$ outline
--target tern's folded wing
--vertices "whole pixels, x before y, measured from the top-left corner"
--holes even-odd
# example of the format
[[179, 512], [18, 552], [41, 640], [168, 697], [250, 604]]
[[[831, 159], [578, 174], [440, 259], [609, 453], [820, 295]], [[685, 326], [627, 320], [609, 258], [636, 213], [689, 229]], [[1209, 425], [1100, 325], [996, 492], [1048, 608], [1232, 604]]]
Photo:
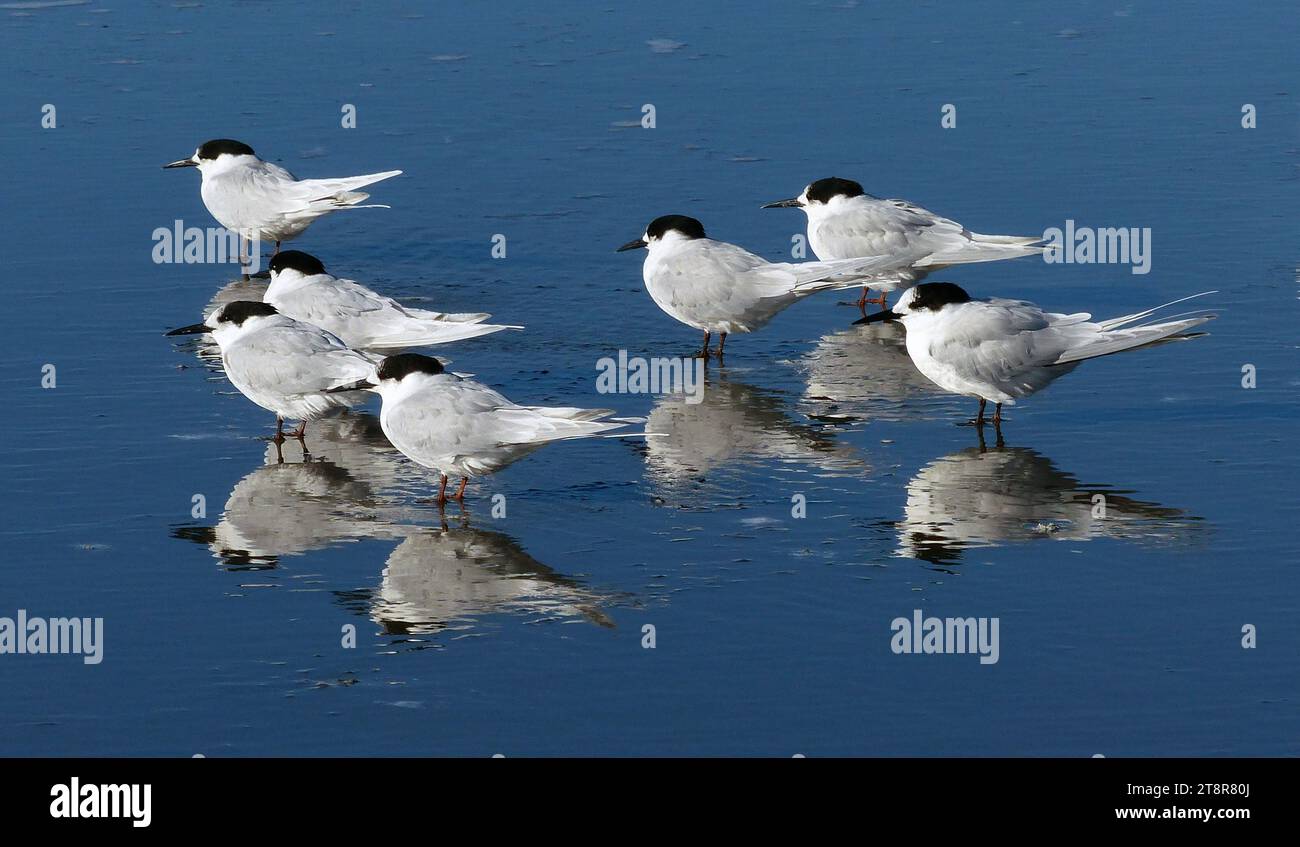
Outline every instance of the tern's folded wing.
[[[974, 383], [996, 385], [1016, 397], [1040, 389], [1060, 373], [1047, 372], [1046, 368], [1055, 363], [1068, 347], [1077, 327], [1092, 326], [1074, 321], [1087, 315], [1065, 316], [1048, 314], [1031, 304], [1014, 301], [974, 302], [946, 306], [928, 350], [930, 356], [960, 378]], [[1064, 319], [1064, 325], [1058, 325], [1055, 319]]]
[[372, 374], [376, 358], [348, 349], [336, 338], [326, 333], [301, 330], [290, 327], [274, 327], [250, 335], [231, 347], [225, 355], [229, 367], [238, 368], [240, 379], [251, 387], [281, 394], [315, 394], [336, 386], [367, 378]]
[[940, 250], [945, 246], [966, 240], [964, 228], [959, 224], [906, 201], [863, 197], [856, 198], [842, 212], [825, 216], [816, 226], [816, 236], [829, 243], [850, 244], [862, 255], [883, 255], [916, 251], [924, 255]]

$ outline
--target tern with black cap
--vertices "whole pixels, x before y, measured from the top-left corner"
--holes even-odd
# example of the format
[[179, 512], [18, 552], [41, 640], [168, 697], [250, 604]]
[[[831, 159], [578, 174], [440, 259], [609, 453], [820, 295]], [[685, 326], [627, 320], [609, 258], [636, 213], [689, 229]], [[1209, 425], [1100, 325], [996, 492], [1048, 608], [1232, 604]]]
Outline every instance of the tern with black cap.
[[221, 350], [222, 362], [227, 378], [247, 399], [276, 414], [276, 439], [283, 439], [284, 419], [300, 419], [300, 425], [291, 435], [304, 438], [306, 423], [334, 409], [356, 405], [368, 399], [363, 391], [339, 392], [328, 390], [363, 378], [372, 371], [379, 358], [352, 350], [334, 335], [315, 326], [279, 314], [273, 305], [255, 301], [231, 301], [215, 311], [203, 322], [169, 331], [168, 336], [211, 333]]
[[282, 166], [260, 159], [249, 145], [230, 139], [216, 139], [202, 143], [190, 157], [166, 164], [163, 168], [197, 167], [202, 175], [201, 196], [207, 209], [222, 226], [246, 239], [274, 242], [278, 253], [281, 241], [296, 238], [320, 217], [342, 209], [355, 208], [389, 208], [381, 205], [360, 206], [370, 195], [355, 189], [399, 175], [403, 171], [395, 170], [353, 177], [300, 180]]
[[667, 215], [654, 219], [641, 237], [621, 246], [618, 251], [646, 249], [642, 275], [649, 295], [662, 310], [679, 321], [704, 333], [703, 347], [698, 355], [708, 359], [711, 333], [721, 335], [716, 354], [721, 359], [728, 334], [753, 332], [766, 324], [781, 311], [813, 292], [859, 287], [864, 276], [906, 265], [911, 260], [907, 255], [856, 257], [847, 261], [792, 263], [773, 263], [734, 244], [708, 238], [699, 220], [683, 215]]
[[337, 278], [329, 274], [317, 258], [301, 251], [286, 250], [273, 257], [269, 264], [271, 282], [263, 298], [282, 314], [314, 325], [333, 333], [352, 349], [378, 353], [386, 353], [474, 338], [508, 329], [520, 329], [524, 327], [486, 324], [488, 313], [446, 313], [408, 307], [350, 280]]
[[858, 324], [897, 319], [905, 325], [907, 350], [918, 371], [949, 393], [979, 398], [979, 411], [975, 423], [983, 426], [986, 402], [995, 402], [994, 425], [1001, 426], [1001, 407], [1037, 392], [1089, 359], [1194, 336], [1181, 334], [1216, 317], [1203, 311], [1169, 316], [1157, 323], [1149, 320], [1157, 311], [1193, 298], [1218, 293], [1211, 291], [1185, 297], [1147, 310], [1102, 321], [1093, 321], [1090, 313], [1049, 313], [1030, 302], [1002, 299], [975, 299], [955, 283], [922, 283], [903, 292], [895, 306], [861, 319]]
[[[865, 315], [865, 305], [871, 301], [886, 307], [886, 293], [915, 284], [937, 269], [959, 264], [993, 261], [1042, 254], [1041, 236], [995, 236], [971, 232], [962, 225], [905, 200], [877, 198], [866, 193], [858, 182], [831, 176], [809, 184], [799, 196], [766, 204], [763, 208], [800, 208], [806, 213], [808, 241], [818, 259], [831, 260], [898, 253], [918, 253], [917, 259], [900, 269], [874, 276], [864, 287], [858, 305]], [[882, 292], [879, 298], [868, 299], [869, 288]]]
[[[469, 478], [496, 472], [548, 443], [597, 436], [639, 420], [611, 418], [612, 410], [518, 405], [489, 387], [461, 375], [446, 372], [439, 360], [413, 352], [386, 357], [367, 377], [329, 390], [340, 392], [371, 390], [382, 396], [381, 427], [392, 444], [412, 461], [441, 475], [437, 503], [444, 504], [449, 476], [458, 476], [462, 479], [454, 499], [463, 500]], [[610, 437], [640, 437], [645, 433], [621, 433]]]

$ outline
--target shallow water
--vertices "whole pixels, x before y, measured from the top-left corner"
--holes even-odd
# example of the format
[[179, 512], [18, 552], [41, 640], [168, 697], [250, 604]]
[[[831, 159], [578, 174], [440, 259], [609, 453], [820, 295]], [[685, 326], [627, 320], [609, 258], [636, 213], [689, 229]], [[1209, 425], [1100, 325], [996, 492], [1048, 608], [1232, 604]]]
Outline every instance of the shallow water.
[[[1296, 507], [1297, 114], [1292, 9], [1267, 5], [1168, 12], [1158, 3], [950, 7], [758, 3], [703, 14], [690, 3], [594, 10], [508, 5], [492, 12], [373, 4], [335, 12], [307, 3], [1, 6], [8, 307], [0, 311], [8, 398], [0, 614], [104, 617], [104, 659], [0, 655], [0, 754], [623, 754], [1294, 755], [1300, 752]], [[639, 257], [612, 252], [658, 214], [680, 212], [772, 259], [787, 256], [803, 215], [757, 208], [832, 172], [939, 211], [983, 232], [1026, 234], [1065, 224], [1152, 227], [1152, 270], [1020, 260], [942, 274], [973, 291], [1114, 316], [1211, 288], [1221, 315], [1198, 340], [1092, 362], [1008, 413], [1003, 448], [961, 425], [974, 405], [936, 392], [909, 364], [896, 329], [849, 327], [857, 311], [826, 294], [796, 305], [757, 335], [733, 337], [698, 406], [677, 397], [596, 394], [596, 361], [606, 355], [684, 355], [700, 339], [658, 311], [641, 287]], [[176, 220], [208, 227], [195, 173], [158, 167], [220, 136], [238, 137], [303, 177], [405, 169], [371, 194], [394, 208], [335, 214], [295, 242], [337, 272], [409, 301], [528, 326], [437, 351], [520, 402], [608, 406], [665, 435], [645, 442], [602, 439], [550, 447], [473, 486], [465, 512], [428, 505], [433, 481], [386, 445], [371, 407], [311, 427], [305, 447], [268, 443], [272, 420], [231, 388], [197, 342], [174, 345], [161, 332], [194, 321], [232, 279], [228, 267], [153, 264], [151, 232]], [[1000, 619], [1000, 657], [893, 654], [890, 621], [913, 613]], [[1242, 103], [1258, 107], [1258, 129], [1241, 129]], [[339, 128], [343, 103], [357, 105], [357, 129]], [[958, 106], [957, 128], [940, 128], [942, 104]], [[657, 128], [641, 129], [641, 104], [656, 105]], [[57, 129], [39, 127], [44, 103], [57, 106]], [[39, 387], [44, 364], [57, 366], [57, 389]], [[489, 254], [496, 233], [507, 236], [506, 259]], [[207, 518], [191, 517], [193, 495], [206, 497]], [[1257, 627], [1258, 647], [1242, 649], [1246, 624]]]

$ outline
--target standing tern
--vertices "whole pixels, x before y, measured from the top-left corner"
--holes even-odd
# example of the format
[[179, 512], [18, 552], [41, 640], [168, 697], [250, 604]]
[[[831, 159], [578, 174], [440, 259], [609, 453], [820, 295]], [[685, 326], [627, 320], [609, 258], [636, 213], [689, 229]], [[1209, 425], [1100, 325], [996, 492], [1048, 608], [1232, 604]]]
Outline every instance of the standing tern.
[[820, 291], [858, 287], [865, 274], [908, 265], [907, 253], [890, 257], [860, 256], [844, 261], [793, 263], [772, 263], [734, 244], [708, 238], [699, 220], [681, 215], [665, 215], [651, 222], [643, 236], [618, 248], [618, 252], [644, 248], [647, 252], [643, 267], [643, 279], [650, 296], [661, 309], [679, 321], [705, 333], [699, 357], [708, 358], [711, 333], [720, 333], [717, 355], [721, 359], [728, 333], [749, 333], [763, 326], [781, 311], [807, 295]]
[[463, 500], [468, 478], [496, 472], [549, 442], [595, 436], [637, 421], [610, 417], [611, 410], [522, 406], [474, 380], [446, 372], [439, 360], [413, 352], [388, 356], [365, 378], [329, 390], [340, 392], [371, 390], [382, 396], [380, 420], [383, 431], [394, 446], [414, 462], [441, 474], [437, 503], [445, 504], [449, 474], [462, 477], [455, 499]]
[[1029, 302], [1001, 299], [974, 299], [955, 283], [923, 283], [906, 290], [892, 310], [887, 309], [864, 318], [859, 323], [896, 319], [905, 324], [907, 351], [919, 371], [947, 392], [980, 398], [976, 425], [983, 425], [986, 402], [997, 403], [992, 423], [1000, 426], [1002, 405], [1033, 394], [1075, 368], [1082, 361], [1185, 336], [1177, 334], [1215, 318], [1213, 313], [1155, 323], [1139, 323], [1169, 305], [1216, 292], [1205, 292], [1129, 315], [1094, 323], [1089, 313], [1050, 313]]
[[307, 421], [318, 418], [333, 409], [355, 405], [366, 400], [364, 391], [336, 392], [327, 390], [371, 374], [379, 358], [351, 350], [336, 336], [317, 327], [282, 315], [270, 304], [252, 301], [234, 301], [213, 312], [204, 322], [171, 330], [167, 336], [211, 333], [220, 348], [225, 373], [233, 385], [252, 402], [276, 414], [276, 439], [282, 439], [284, 419], [300, 419], [300, 425], [291, 435], [302, 440]]
[[281, 241], [296, 238], [319, 217], [345, 208], [389, 208], [385, 206], [360, 206], [370, 195], [355, 189], [399, 175], [403, 171], [395, 170], [353, 177], [300, 180], [283, 167], [260, 159], [248, 145], [230, 138], [206, 141], [190, 157], [166, 164], [163, 168], [197, 167], [202, 175], [201, 195], [206, 208], [221, 225], [247, 239], [274, 241], [278, 254]]
[[[858, 182], [830, 176], [810, 183], [798, 197], [766, 204], [763, 208], [799, 207], [806, 213], [808, 241], [818, 259], [829, 260], [916, 251], [922, 256], [908, 267], [873, 276], [864, 289], [858, 304], [864, 315], [868, 301], [887, 307], [885, 293], [920, 282], [929, 272], [952, 265], [1001, 260], [1041, 254], [1043, 238], [1035, 236], [995, 236], [971, 232], [960, 224], [902, 199], [881, 199], [866, 193]], [[880, 290], [881, 297], [868, 299], [868, 289]]]
[[288, 250], [275, 255], [269, 263], [271, 281], [263, 299], [274, 306], [280, 314], [317, 326], [334, 334], [352, 349], [380, 353], [396, 352], [409, 348], [433, 345], [482, 336], [503, 330], [523, 328], [481, 323], [491, 316], [485, 313], [444, 313], [406, 307], [353, 281], [330, 276], [318, 259], [302, 251]]

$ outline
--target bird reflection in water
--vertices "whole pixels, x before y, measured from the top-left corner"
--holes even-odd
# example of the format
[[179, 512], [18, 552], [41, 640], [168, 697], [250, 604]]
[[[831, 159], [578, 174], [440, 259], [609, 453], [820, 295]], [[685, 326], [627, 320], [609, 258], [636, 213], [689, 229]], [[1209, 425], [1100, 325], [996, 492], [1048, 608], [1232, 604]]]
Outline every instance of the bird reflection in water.
[[808, 380], [799, 407], [812, 419], [833, 421], [866, 419], [900, 421], [929, 416], [950, 403], [950, 399], [914, 367], [905, 347], [905, 331], [900, 323], [881, 322], [852, 328], [825, 336], [795, 364]]
[[959, 451], [926, 464], [908, 483], [904, 517], [898, 524], [899, 554], [939, 564], [958, 564], [965, 549], [1045, 539], [1080, 541], [1107, 538], [1154, 545], [1187, 542], [1205, 529], [1201, 520], [1178, 509], [1132, 498], [1132, 492], [1081, 483], [1074, 476], [1058, 469], [1049, 459], [1030, 449], [1004, 446], [1000, 432], [994, 447], [989, 448], [979, 427], [980, 446]]
[[[836, 440], [833, 431], [793, 419], [787, 411], [787, 402], [781, 394], [726, 378], [725, 371], [709, 373], [701, 403], [689, 403], [680, 395], [661, 395], [647, 418], [646, 431], [655, 435], [645, 441], [645, 461], [650, 482], [662, 493], [670, 489], [707, 482], [711, 474], [774, 462], [843, 475], [865, 473], [866, 464], [853, 448]], [[717, 488], [726, 487], [714, 481]]]
[[466, 516], [455, 525], [412, 530], [388, 557], [378, 588], [345, 596], [348, 605], [366, 605], [368, 616], [388, 634], [426, 634], [473, 627], [482, 616], [503, 613], [526, 615], [549, 621], [583, 620], [610, 629], [615, 623], [601, 608], [617, 599], [597, 592], [537, 561], [505, 533], [472, 528]]
[[[192, 525], [174, 528], [172, 536], [206, 545], [228, 571], [272, 570], [288, 557], [359, 540], [400, 541], [386, 562], [377, 588], [339, 593], [345, 605], [381, 624], [386, 633], [428, 633], [470, 626], [475, 618], [494, 613], [529, 614], [549, 620], [583, 619], [606, 628], [614, 625], [601, 607], [617, 601], [616, 596], [600, 594], [538, 562], [504, 533], [472, 528], [464, 511], [449, 525], [445, 512], [410, 505], [414, 495], [427, 487], [422, 470], [408, 461], [388, 443], [374, 415], [348, 412], [322, 419], [305, 444], [267, 442], [263, 463], [236, 483], [215, 526]], [[432, 516], [440, 526], [427, 525]]]
[[308, 442], [285, 446], [269, 441], [262, 463], [233, 486], [216, 526], [185, 526], [174, 529], [172, 535], [208, 545], [214, 555], [231, 569], [258, 570], [275, 567], [281, 558], [364, 538], [402, 538], [403, 507], [394, 494], [406, 484], [418, 484], [418, 475], [384, 437], [375, 416], [367, 414], [346, 413], [322, 419]]

